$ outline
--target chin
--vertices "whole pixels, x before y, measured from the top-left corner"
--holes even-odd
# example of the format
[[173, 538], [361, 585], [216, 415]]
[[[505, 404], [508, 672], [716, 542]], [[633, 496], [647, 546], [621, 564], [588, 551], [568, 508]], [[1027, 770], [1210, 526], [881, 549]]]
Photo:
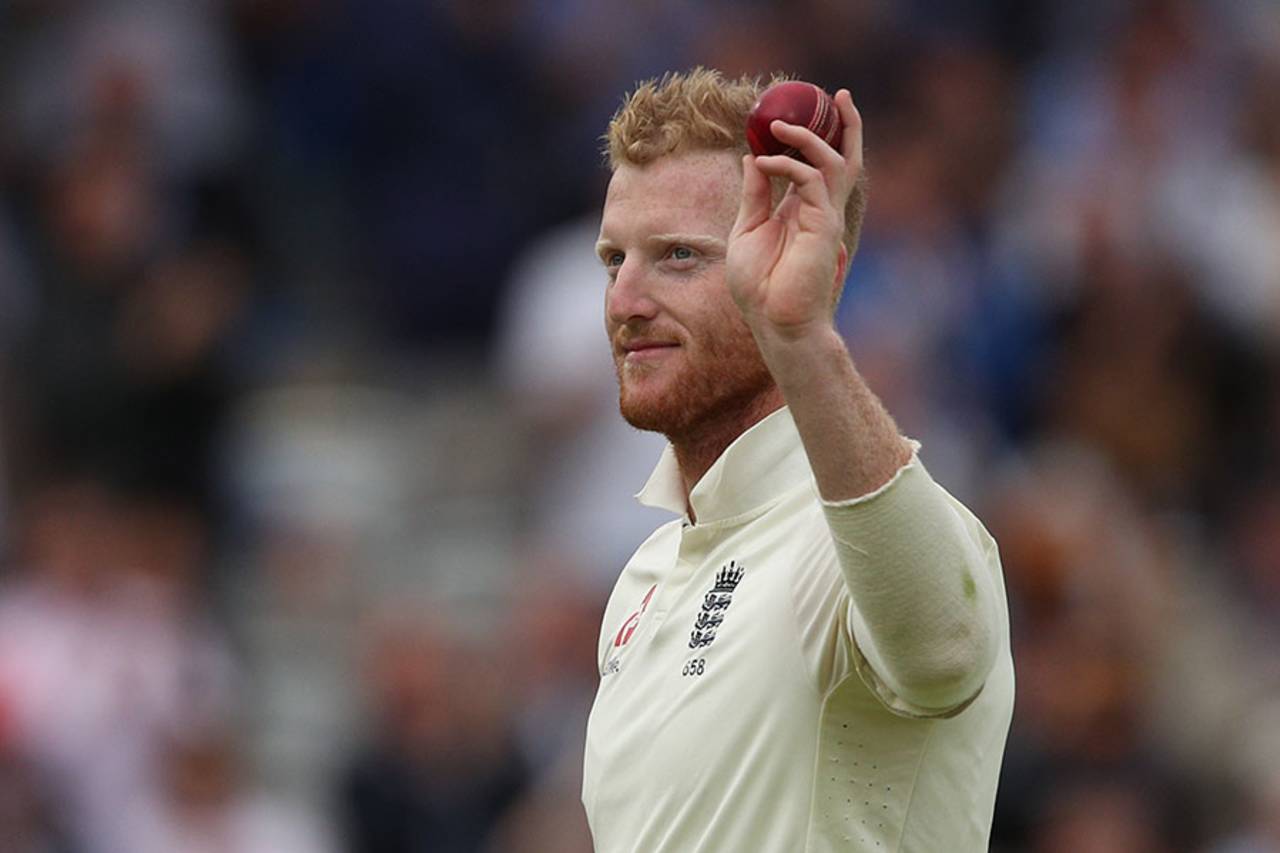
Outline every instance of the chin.
[[627, 370], [618, 363], [619, 403], [622, 417], [636, 429], [661, 433], [673, 440], [688, 436], [705, 427], [737, 416], [776, 386], [757, 350], [729, 353], [723, 358], [710, 362], [713, 368], [706, 367], [707, 362], [690, 362], [664, 365], [658, 370]]
[[747, 408], [748, 403], [762, 393], [763, 386], [729, 388], [717, 387], [711, 382], [699, 383], [696, 377], [689, 380], [658, 384], [643, 388], [622, 386], [619, 402], [622, 416], [632, 426], [641, 430], [660, 433], [673, 440], [687, 438], [707, 426]]
[[640, 383], [649, 386], [641, 389], [625, 383], [620, 388], [619, 405], [621, 414], [628, 423], [637, 429], [669, 435], [683, 431], [691, 419], [690, 408], [677, 389], [666, 387], [667, 383]]

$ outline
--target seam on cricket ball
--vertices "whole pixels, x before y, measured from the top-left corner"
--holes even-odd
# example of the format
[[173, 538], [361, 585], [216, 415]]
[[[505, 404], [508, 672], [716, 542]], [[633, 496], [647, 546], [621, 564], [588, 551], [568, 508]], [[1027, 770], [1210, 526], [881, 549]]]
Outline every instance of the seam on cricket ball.
[[816, 99], [815, 108], [814, 112], [812, 113], [808, 129], [816, 134], [820, 133], [820, 130], [825, 122], [826, 118], [827, 108], [825, 93], [815, 84], [810, 84], [814, 90]]

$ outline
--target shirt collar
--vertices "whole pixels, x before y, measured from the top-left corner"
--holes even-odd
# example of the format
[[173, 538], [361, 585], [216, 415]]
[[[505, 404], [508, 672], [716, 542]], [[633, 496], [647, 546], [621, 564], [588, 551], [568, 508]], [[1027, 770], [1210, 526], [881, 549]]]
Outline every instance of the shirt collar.
[[[784, 492], [811, 477], [810, 467], [789, 409], [784, 406], [756, 423], [732, 442], [693, 488], [690, 499], [699, 524], [728, 519], [747, 513], [776, 499]], [[636, 496], [641, 504], [685, 515], [686, 509], [683, 483], [673, 449], [669, 443], [646, 484]]]

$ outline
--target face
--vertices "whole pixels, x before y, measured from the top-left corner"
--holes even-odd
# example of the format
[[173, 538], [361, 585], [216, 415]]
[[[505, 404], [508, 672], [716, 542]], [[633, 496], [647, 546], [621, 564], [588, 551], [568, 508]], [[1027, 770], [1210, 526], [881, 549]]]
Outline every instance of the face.
[[692, 152], [667, 156], [643, 166], [623, 165], [615, 171], [608, 189], [597, 250], [609, 276], [605, 317], [620, 387], [620, 405], [624, 418], [637, 428], [661, 432], [672, 437], [684, 436], [738, 411], [770, 389], [773, 384], [749, 330], [733, 302], [725, 282], [726, 243], [736, 215], [741, 187], [740, 165], [732, 152]]

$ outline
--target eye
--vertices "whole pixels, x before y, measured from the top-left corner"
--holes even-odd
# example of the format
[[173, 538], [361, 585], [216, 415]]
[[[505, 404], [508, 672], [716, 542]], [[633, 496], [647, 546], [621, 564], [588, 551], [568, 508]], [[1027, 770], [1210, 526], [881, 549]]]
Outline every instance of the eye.
[[625, 258], [624, 254], [620, 251], [608, 251], [603, 256], [603, 261], [606, 267], [612, 269], [621, 266]]
[[680, 261], [685, 261], [694, 259], [695, 255], [694, 251], [689, 247], [681, 245], [676, 245], [671, 248], [669, 255], [673, 260]]

